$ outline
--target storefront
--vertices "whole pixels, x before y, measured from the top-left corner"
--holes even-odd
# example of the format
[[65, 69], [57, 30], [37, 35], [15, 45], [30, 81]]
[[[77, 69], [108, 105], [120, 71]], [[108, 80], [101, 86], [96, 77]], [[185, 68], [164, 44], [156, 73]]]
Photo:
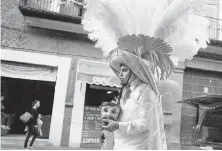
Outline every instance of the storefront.
[[6, 123], [10, 128], [9, 134], [23, 134], [27, 133], [24, 130], [26, 125], [22, 122], [19, 117], [25, 112], [30, 110], [32, 103], [34, 100], [38, 100], [42, 103], [38, 111], [43, 116], [42, 120], [44, 124], [42, 127], [43, 135], [40, 137], [48, 139], [49, 137], [50, 126], [52, 115], [52, 111], [54, 100], [55, 85], [56, 81], [57, 72], [57, 68], [53, 67], [38, 65], [23, 63], [8, 61], [1, 61], [1, 93], [4, 97], [3, 103], [4, 105], [4, 110], [3, 112], [9, 115], [9, 121]]
[[[67, 93], [67, 88], [70, 68], [71, 66], [71, 58], [67, 57], [62, 57], [53, 55], [49, 55], [37, 53], [18, 51], [7, 49], [1, 49], [1, 59], [3, 62], [1, 69], [2, 73], [1, 74], [2, 78], [12, 79], [16, 80], [22, 83], [21, 80], [26, 81], [26, 85], [39, 85], [35, 82], [30, 84], [30, 81], [42, 81], [42, 83], [47, 82], [55, 85], [47, 85], [47, 87], [53, 87], [53, 96], [51, 96], [52, 103], [51, 118], [50, 126], [49, 135], [49, 143], [55, 146], [60, 146], [61, 142], [62, 135], [63, 121], [64, 117], [65, 101]], [[7, 82], [4, 83], [7, 84]], [[25, 99], [28, 100], [30, 99]]]
[[120, 83], [117, 77], [109, 67], [108, 63], [104, 62], [84, 60], [79, 60], [77, 66], [75, 90], [71, 124], [70, 136], [69, 145], [71, 147], [80, 147], [80, 146], [84, 147], [90, 145], [90, 147], [99, 147], [100, 145], [101, 128], [100, 117], [100, 107], [101, 103], [105, 101], [110, 101], [114, 97], [118, 95], [117, 87], [120, 87]]

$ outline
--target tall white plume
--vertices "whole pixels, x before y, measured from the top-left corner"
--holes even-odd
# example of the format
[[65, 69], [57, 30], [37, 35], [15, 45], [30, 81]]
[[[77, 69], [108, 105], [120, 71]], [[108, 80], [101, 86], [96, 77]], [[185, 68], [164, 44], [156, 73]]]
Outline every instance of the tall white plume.
[[101, 49], [104, 53], [104, 55], [108, 55], [110, 51], [117, 47], [117, 40], [123, 36], [134, 34], [143, 34], [149, 36], [163, 39], [168, 44], [172, 46], [173, 50], [171, 55], [177, 58], [181, 61], [185, 59], [190, 59], [198, 52], [199, 48], [205, 48], [207, 45], [208, 37], [207, 28], [209, 23], [207, 19], [201, 16], [202, 7], [206, 2], [208, 0], [174, 0], [169, 3], [169, 0], [86, 0], [86, 6], [85, 4], [86, 11], [82, 23], [85, 30], [89, 32], [89, 38], [94, 41], [96, 41], [96, 47]]

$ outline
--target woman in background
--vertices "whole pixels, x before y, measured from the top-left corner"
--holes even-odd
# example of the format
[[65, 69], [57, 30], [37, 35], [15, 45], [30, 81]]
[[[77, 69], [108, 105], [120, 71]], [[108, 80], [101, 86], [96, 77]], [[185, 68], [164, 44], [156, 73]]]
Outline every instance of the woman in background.
[[40, 102], [39, 100], [35, 100], [32, 105], [33, 106], [30, 112], [30, 113], [32, 116], [32, 118], [26, 123], [27, 125], [28, 130], [25, 141], [24, 145], [24, 149], [27, 149], [27, 145], [30, 137], [33, 135], [33, 137], [29, 145], [29, 149], [33, 149], [32, 146], [35, 140], [39, 135], [38, 129], [37, 126], [37, 120], [39, 116], [37, 109], [40, 107]]

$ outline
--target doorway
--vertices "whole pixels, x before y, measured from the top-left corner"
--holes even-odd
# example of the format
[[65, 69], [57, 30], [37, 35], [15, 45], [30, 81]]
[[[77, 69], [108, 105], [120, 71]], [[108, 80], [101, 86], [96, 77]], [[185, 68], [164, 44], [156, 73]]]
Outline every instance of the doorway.
[[42, 116], [43, 125], [42, 129], [43, 133], [43, 137], [48, 138], [49, 136], [50, 124], [53, 106], [54, 100], [55, 86], [55, 82], [42, 81], [34, 80], [19, 79], [15, 78], [1, 77], [1, 84], [2, 90], [1, 88], [1, 93], [4, 97], [3, 103], [5, 107], [4, 112], [6, 112], [9, 116], [8, 124], [10, 127], [10, 132], [8, 133], [15, 134], [25, 134], [24, 130], [26, 125], [20, 121], [20, 117], [24, 112], [29, 111], [32, 107], [32, 102], [35, 100], [39, 100], [41, 104], [41, 105], [38, 111]]
[[118, 91], [116, 87], [103, 86], [101, 85], [87, 84], [86, 87], [85, 99], [84, 112], [83, 122], [82, 137], [82, 142], [80, 146], [85, 147], [93, 147], [100, 148], [101, 146], [101, 116], [100, 109], [101, 111], [100, 105], [101, 107], [102, 102], [110, 102], [113, 98], [118, 96], [119, 95]]
[[119, 95], [118, 91], [116, 87], [112, 87], [104, 86], [99, 85], [87, 84], [86, 88], [85, 101], [85, 105], [90, 106], [94, 106], [99, 107], [102, 103], [103, 102], [109, 102], [115, 97]]

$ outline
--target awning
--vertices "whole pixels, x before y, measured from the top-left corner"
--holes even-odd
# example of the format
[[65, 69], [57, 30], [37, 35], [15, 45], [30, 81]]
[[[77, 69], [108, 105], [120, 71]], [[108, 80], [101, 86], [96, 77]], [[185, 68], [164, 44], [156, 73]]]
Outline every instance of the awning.
[[202, 105], [214, 107], [222, 107], [222, 95], [204, 95], [206, 96], [202, 96], [188, 99], [180, 101], [177, 102], [179, 103], [186, 103], [194, 105]]
[[83, 81], [89, 83], [89, 84], [104, 85], [102, 86], [120, 87], [120, 82], [118, 78], [114, 73], [109, 67], [109, 64], [105, 62], [92, 61], [84, 60], [80, 60], [78, 63], [78, 69], [77, 80]]
[[57, 72], [57, 68], [44, 66], [29, 64], [13, 62], [6, 61], [2, 61], [1, 64], [1, 76], [4, 77], [14, 78], [32, 80], [46, 81], [50, 81], [52, 82], [56, 81]]

